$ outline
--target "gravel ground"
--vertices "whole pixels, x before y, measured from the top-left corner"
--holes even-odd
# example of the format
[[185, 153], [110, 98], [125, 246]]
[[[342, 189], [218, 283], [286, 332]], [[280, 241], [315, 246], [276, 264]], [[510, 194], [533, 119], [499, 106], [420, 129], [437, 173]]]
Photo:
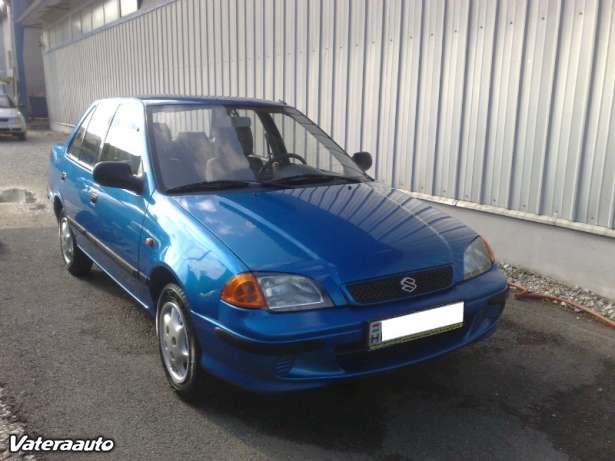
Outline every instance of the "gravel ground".
[[65, 139], [64, 135], [49, 131], [28, 131], [28, 139], [25, 143], [6, 136], [0, 136], [0, 159], [2, 170], [10, 173], [0, 175], [0, 228], [36, 227], [43, 225], [55, 225], [50, 218], [49, 210], [50, 206], [46, 196], [46, 184], [48, 157], [52, 143], [59, 142]]
[[[0, 229], [23, 228], [33, 227], [40, 228], [54, 225], [53, 220], [50, 216], [49, 203], [46, 197], [46, 177], [47, 165], [45, 155], [49, 152], [50, 146], [53, 142], [59, 142], [64, 139], [63, 135], [49, 131], [30, 131], [28, 141], [24, 143], [10, 137], [0, 136], [0, 161], [4, 170], [11, 174], [0, 174]], [[34, 460], [39, 458], [31, 455], [13, 454], [8, 454], [8, 434], [24, 434], [25, 426], [18, 418], [8, 403], [5, 390], [0, 386], [0, 461]], [[3, 370], [0, 370], [0, 384], [4, 377]], [[0, 241], [0, 254], [5, 250]]]
[[15, 434], [19, 436], [23, 434], [25, 430], [24, 425], [15, 418], [5, 401], [4, 391], [2, 387], [0, 387], [0, 461], [33, 461], [37, 459], [36, 456], [19, 454], [8, 454], [8, 440], [10, 434]]
[[[608, 318], [615, 320], [615, 300], [611, 300], [603, 297], [587, 289], [577, 286], [570, 286], [546, 276], [541, 275], [507, 263], [501, 265], [501, 269], [505, 272], [510, 282], [516, 283], [528, 288], [530, 292], [563, 298], [594, 309]], [[553, 301], [554, 305], [560, 303]]]

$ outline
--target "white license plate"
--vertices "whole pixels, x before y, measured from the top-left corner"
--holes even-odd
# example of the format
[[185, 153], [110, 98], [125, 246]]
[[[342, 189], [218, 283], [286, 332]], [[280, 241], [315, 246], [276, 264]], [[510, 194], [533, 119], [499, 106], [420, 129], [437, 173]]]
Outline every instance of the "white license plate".
[[386, 346], [417, 339], [452, 330], [463, 326], [464, 306], [463, 302], [456, 303], [398, 317], [383, 320], [369, 323], [368, 344], [369, 349], [375, 349]]

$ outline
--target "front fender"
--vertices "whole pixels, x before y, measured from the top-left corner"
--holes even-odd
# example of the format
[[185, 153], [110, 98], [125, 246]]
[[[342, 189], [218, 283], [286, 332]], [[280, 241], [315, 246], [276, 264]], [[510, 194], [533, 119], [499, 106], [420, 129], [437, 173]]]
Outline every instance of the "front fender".
[[[141, 272], [149, 275], [156, 267], [165, 267], [174, 274], [185, 293], [194, 311], [213, 320], [218, 319], [219, 293], [225, 282], [235, 273], [247, 271], [247, 267], [214, 236], [175, 203], [166, 196], [156, 192], [151, 196], [143, 226], [143, 239], [153, 238], [153, 246], [143, 246], [140, 253], [139, 264]], [[151, 306], [155, 305], [154, 299]]]

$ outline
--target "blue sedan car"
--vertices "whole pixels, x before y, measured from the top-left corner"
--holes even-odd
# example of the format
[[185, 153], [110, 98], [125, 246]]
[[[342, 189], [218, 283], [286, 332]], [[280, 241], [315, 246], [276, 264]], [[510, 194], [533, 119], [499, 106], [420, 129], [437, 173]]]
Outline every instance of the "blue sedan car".
[[49, 195], [58, 220], [62, 259], [70, 274], [83, 277], [95, 263], [155, 317], [162, 364], [171, 386], [183, 397], [194, 396], [211, 374], [252, 391], [270, 392], [313, 388], [344, 379], [398, 368], [442, 355], [493, 333], [505, 303], [507, 285], [486, 242], [468, 227], [421, 201], [375, 181], [365, 173], [371, 166], [371, 155], [362, 151], [350, 156], [305, 115], [283, 103], [239, 98], [109, 98], [92, 104], [65, 143], [52, 146], [49, 173]]

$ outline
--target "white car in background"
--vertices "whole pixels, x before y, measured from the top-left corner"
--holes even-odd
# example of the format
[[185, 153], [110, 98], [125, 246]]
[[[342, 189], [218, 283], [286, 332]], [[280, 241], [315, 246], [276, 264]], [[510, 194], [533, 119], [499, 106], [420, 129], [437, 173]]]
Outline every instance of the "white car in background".
[[26, 122], [24, 117], [8, 95], [2, 94], [0, 92], [0, 134], [12, 134], [16, 136], [21, 140], [25, 140], [27, 131]]

